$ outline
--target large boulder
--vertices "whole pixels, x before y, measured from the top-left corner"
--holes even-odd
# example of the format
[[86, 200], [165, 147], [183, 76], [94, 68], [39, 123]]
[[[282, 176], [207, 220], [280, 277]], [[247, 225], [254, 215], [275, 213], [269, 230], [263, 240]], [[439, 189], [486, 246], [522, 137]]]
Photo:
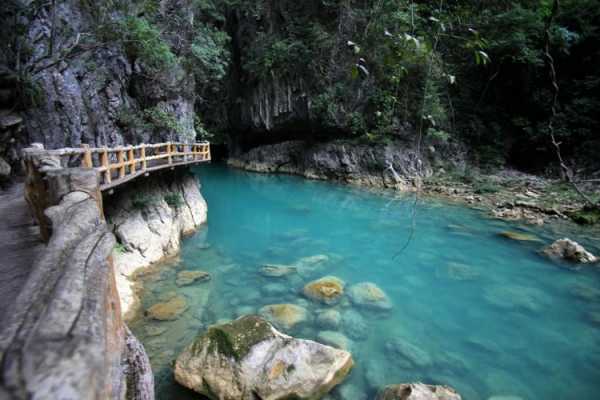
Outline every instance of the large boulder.
[[333, 304], [337, 303], [344, 292], [345, 282], [338, 278], [333, 276], [327, 276], [311, 282], [310, 282], [304, 286], [303, 292], [305, 296], [313, 300], [322, 302], [326, 304]]
[[598, 262], [598, 258], [588, 251], [582, 246], [576, 242], [567, 238], [563, 238], [555, 241], [555, 242], [543, 249], [544, 254], [550, 257], [564, 259], [572, 262], [584, 264], [594, 263]]
[[188, 307], [187, 302], [184, 296], [178, 295], [165, 302], [155, 304], [149, 308], [146, 312], [147, 316], [153, 319], [161, 321], [171, 320], [175, 320], [179, 318], [182, 313], [186, 311]]
[[428, 385], [420, 383], [411, 383], [409, 384], [400, 384], [387, 386], [379, 392], [376, 399], [379, 400], [461, 400], [461, 396], [453, 389], [447, 386], [433, 385]]
[[174, 371], [176, 382], [212, 399], [227, 400], [253, 400], [258, 398], [267, 400], [292, 399], [320, 399], [346, 377], [353, 365], [351, 354], [313, 341], [294, 338], [281, 333], [265, 320], [258, 316], [246, 316], [229, 323], [211, 326], [207, 331], [199, 335], [177, 358]]
[[176, 282], [176, 286], [187, 286], [193, 284], [197, 282], [205, 282], [211, 279], [210, 273], [203, 271], [185, 270], [177, 273]]
[[351, 300], [355, 305], [384, 310], [388, 310], [392, 308], [392, 304], [390, 300], [383, 290], [373, 283], [369, 282], [364, 282], [353, 285], [349, 290], [349, 295]]

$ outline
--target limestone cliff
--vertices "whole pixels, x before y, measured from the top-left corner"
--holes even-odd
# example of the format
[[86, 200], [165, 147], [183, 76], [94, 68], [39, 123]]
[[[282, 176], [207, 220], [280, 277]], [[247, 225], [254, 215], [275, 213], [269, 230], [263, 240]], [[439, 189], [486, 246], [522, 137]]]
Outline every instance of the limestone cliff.
[[200, 192], [197, 178], [187, 172], [170, 171], [159, 174], [155, 173], [150, 176], [131, 183], [112, 195], [105, 196], [105, 214], [119, 243], [113, 252], [113, 259], [117, 274], [117, 284], [124, 316], [131, 316], [136, 310], [137, 299], [132, 278], [136, 271], [156, 263], [166, 258], [177, 255], [180, 249], [180, 240], [182, 236], [194, 233], [207, 219], [207, 205]]
[[230, 158], [228, 162], [232, 166], [258, 172], [277, 172], [295, 174], [314, 179], [328, 179], [379, 187], [393, 187], [401, 189], [410, 189], [415, 181], [431, 175], [435, 169], [451, 165], [456, 168], [464, 168], [464, 155], [459, 147], [439, 146], [428, 145], [426, 149], [419, 154], [413, 146], [398, 142], [371, 144], [363, 144], [345, 141], [336, 141], [325, 143], [311, 144], [301, 141], [290, 141], [277, 144], [257, 147], [241, 155]]

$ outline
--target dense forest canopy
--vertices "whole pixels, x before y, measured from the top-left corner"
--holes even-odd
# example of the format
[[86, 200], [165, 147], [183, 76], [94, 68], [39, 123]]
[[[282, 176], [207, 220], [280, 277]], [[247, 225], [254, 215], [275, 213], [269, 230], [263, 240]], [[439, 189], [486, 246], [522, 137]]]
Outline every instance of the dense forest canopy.
[[[195, 82], [181, 89], [193, 92], [197, 114], [195, 130], [201, 137], [235, 144], [258, 132], [255, 142], [298, 138], [320, 140], [343, 137], [370, 143], [395, 139], [411, 141], [424, 136], [436, 142], [466, 143], [472, 160], [484, 169], [511, 165], [544, 173], [556, 155], [547, 134], [552, 95], [548, 69], [543, 57], [545, 24], [551, 14], [552, 0], [458, 1], [377, 0], [373, 1], [331, 0], [281, 1], [269, 0], [198, 0], [178, 2], [105, 0], [82, 2], [82, 6], [96, 21], [92, 32], [81, 32], [77, 43], [50, 43], [42, 48], [49, 54], [39, 54], [25, 35], [21, 16], [37, 12], [48, 4], [10, 0], [1, 7], [7, 23], [2, 28], [8, 45], [3, 48], [3, 60], [17, 73], [21, 89], [21, 107], [33, 106], [40, 94], [35, 84], [37, 73], [61, 55], [66, 60], [107, 45], [124, 47], [130, 59], [144, 64], [144, 75], [159, 81], [164, 74], [190, 74]], [[572, 166], [584, 172], [599, 145], [600, 76], [600, 0], [561, 0], [559, 12], [551, 28], [550, 47], [558, 73], [559, 107], [554, 123], [556, 136]], [[281, 123], [250, 124], [244, 121], [244, 101], [260, 88], [263, 92], [294, 91], [302, 104], [294, 104], [295, 114]], [[118, 118], [123, 129], [160, 127], [181, 130], [173, 116], [146, 103], [142, 110], [124, 111]], [[75, 28], [59, 24], [51, 29], [64, 32]], [[54, 0], [50, 6], [60, 7], [61, 0]]]

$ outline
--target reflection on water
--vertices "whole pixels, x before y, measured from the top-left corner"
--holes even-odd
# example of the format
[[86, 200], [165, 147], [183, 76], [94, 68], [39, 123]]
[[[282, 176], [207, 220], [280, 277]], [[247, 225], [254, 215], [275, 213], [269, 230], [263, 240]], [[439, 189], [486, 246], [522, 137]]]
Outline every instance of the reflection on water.
[[[345, 383], [332, 393], [332, 398], [354, 400], [372, 398], [377, 389], [387, 384], [414, 381], [448, 384], [458, 389], [466, 400], [486, 399], [494, 395], [517, 396], [526, 399], [596, 399], [600, 384], [600, 271], [591, 267], [575, 271], [558, 266], [538, 255], [539, 247], [556, 239], [558, 232], [531, 229], [486, 218], [476, 211], [433, 201], [420, 203], [413, 227], [411, 198], [289, 177], [250, 174], [214, 166], [202, 166], [198, 171], [209, 207], [209, 225], [184, 242], [181, 257], [144, 275], [143, 308], [162, 303], [170, 320], [158, 321], [144, 316], [133, 323], [134, 332], [142, 340], [150, 356], [156, 378], [158, 399], [198, 398], [172, 381], [171, 363], [181, 349], [210, 324], [257, 312], [281, 318], [275, 322], [286, 333], [350, 349], [357, 365]], [[344, 294], [327, 303], [306, 296], [302, 289], [308, 282], [327, 276], [335, 276], [344, 284]], [[508, 230], [536, 235], [543, 242], [513, 241], [497, 235]], [[185, 283], [177, 273], [189, 270], [210, 272], [211, 279]], [[575, 234], [574, 238], [598, 253], [595, 239]], [[284, 313], [275, 313], [266, 305], [291, 304]], [[274, 269], [260, 270], [265, 264], [274, 265]], [[410, 245], [399, 253], [410, 236]]]

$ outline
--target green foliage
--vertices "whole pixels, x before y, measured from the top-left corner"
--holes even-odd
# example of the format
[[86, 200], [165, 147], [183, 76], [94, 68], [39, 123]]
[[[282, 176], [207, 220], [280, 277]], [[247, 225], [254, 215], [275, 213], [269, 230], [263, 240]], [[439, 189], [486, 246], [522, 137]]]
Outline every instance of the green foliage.
[[157, 201], [155, 197], [149, 195], [143, 194], [136, 194], [132, 199], [132, 205], [135, 209], [139, 210], [143, 210], [149, 207], [154, 205]]
[[481, 181], [476, 181], [474, 185], [473, 184], [474, 192], [477, 194], [491, 194], [499, 192], [502, 188], [500, 185], [491, 182]]
[[230, 60], [230, 53], [227, 46], [231, 38], [224, 32], [208, 25], [202, 24], [196, 28], [195, 35], [191, 47], [191, 56], [190, 63], [197, 79], [202, 84], [213, 83], [220, 80], [225, 77]]
[[175, 64], [177, 59], [166, 42], [161, 37], [160, 31], [146, 19], [141, 17], [128, 16], [121, 22], [122, 34], [122, 39], [129, 57], [134, 59], [138, 58], [147, 66], [156, 70], [163, 70]]
[[119, 254], [123, 254], [127, 252], [127, 249], [125, 245], [121, 243], [117, 242], [114, 247], [114, 251], [115, 251]]
[[570, 213], [569, 216], [572, 220], [579, 224], [584, 225], [594, 225], [600, 223], [600, 209], [597, 207], [587, 207], [580, 210]]
[[184, 202], [183, 198], [180, 193], [171, 192], [171, 193], [166, 194], [164, 197], [165, 202], [172, 208], [176, 209], [176, 210], [183, 206]]
[[184, 126], [180, 123], [174, 115], [158, 106], [155, 106], [142, 111], [143, 118], [146, 122], [156, 129], [161, 130], [165, 130], [173, 132], [180, 134], [185, 134], [186, 130]]

